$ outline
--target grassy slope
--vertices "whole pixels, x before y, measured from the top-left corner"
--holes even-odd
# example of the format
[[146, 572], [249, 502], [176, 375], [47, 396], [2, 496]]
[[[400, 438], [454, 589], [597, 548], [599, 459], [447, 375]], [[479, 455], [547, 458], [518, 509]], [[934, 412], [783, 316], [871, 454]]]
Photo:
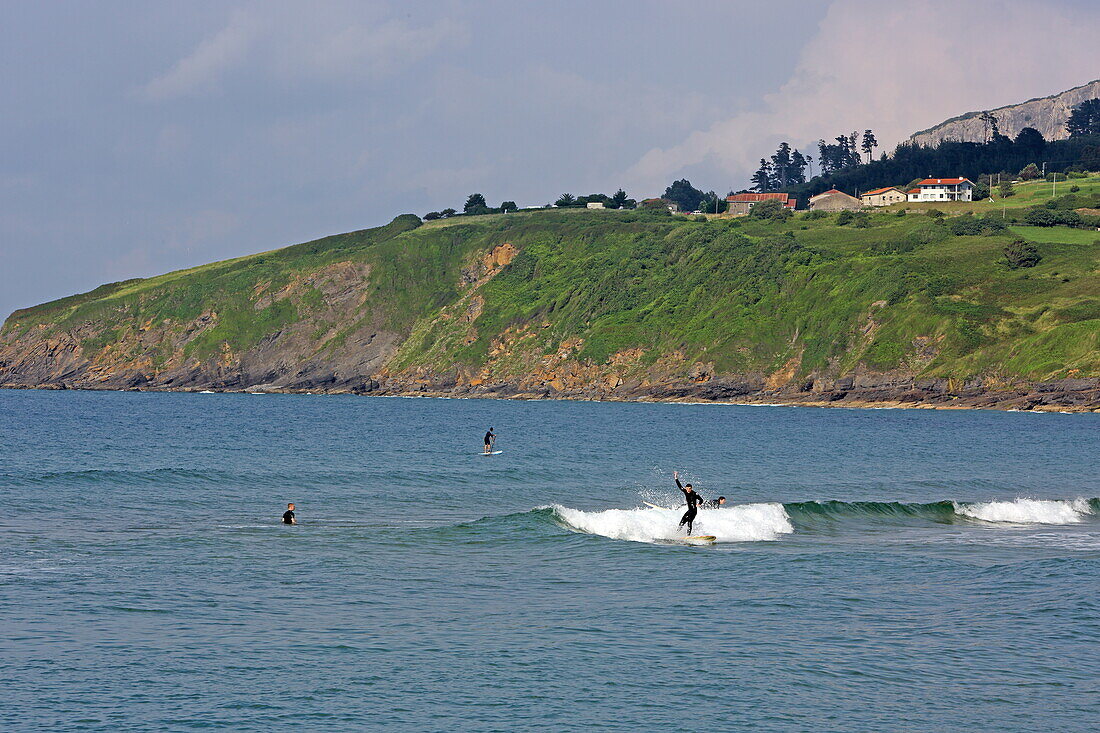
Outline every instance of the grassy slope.
[[[862, 363], [878, 371], [899, 368], [930, 375], [960, 377], [989, 373], [1038, 379], [1074, 374], [1100, 376], [1100, 246], [1049, 230], [1036, 238], [1043, 260], [1035, 269], [1009, 270], [1000, 251], [1017, 233], [954, 238], [930, 217], [879, 212], [867, 229], [836, 226], [834, 217], [816, 220], [799, 217], [787, 223], [742, 220], [704, 223], [640, 213], [572, 210], [462, 218], [416, 226], [415, 219], [400, 217], [389, 225], [147, 279], [123, 282], [15, 313], [3, 327], [7, 339], [41, 323], [48, 329], [81, 329], [86, 348], [96, 350], [147, 322], [185, 324], [209, 311], [217, 312], [219, 324], [188, 345], [189, 356], [208, 357], [225, 345], [239, 353], [293, 320], [309, 316], [314, 302], [309, 296], [257, 306], [258, 297], [330, 263], [349, 261], [370, 264], [369, 296], [354, 322], [331, 324], [348, 332], [367, 317], [398, 333], [412, 334], [391, 367], [480, 368], [491, 361], [498, 377], [518, 376], [525, 367], [493, 353], [503, 334], [534, 325], [525, 349], [547, 355], [579, 337], [579, 358], [600, 364], [626, 348], [644, 348], [643, 365], [679, 351], [688, 362], [713, 362], [720, 373], [771, 372], [795, 360], [800, 374], [828, 368], [847, 372]], [[475, 327], [442, 313], [469, 295], [460, 284], [460, 272], [488, 250], [509, 241], [521, 254], [477, 291], [485, 302]]]

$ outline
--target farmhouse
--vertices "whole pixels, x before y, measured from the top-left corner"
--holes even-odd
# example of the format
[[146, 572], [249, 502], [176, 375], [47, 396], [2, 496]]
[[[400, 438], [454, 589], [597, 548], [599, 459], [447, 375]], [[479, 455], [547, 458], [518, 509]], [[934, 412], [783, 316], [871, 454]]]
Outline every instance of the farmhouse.
[[872, 206], [879, 207], [907, 201], [907, 196], [905, 192], [896, 187], [885, 187], [866, 192], [860, 196], [862, 203], [867, 206]]
[[909, 202], [950, 201], [972, 201], [973, 183], [967, 178], [929, 178], [921, 181], [917, 184], [919, 192], [915, 194], [911, 191], [907, 194]]
[[747, 215], [754, 205], [763, 201], [774, 200], [779, 201], [783, 207], [794, 210], [797, 200], [784, 193], [742, 193], [727, 196], [727, 213], [734, 215]]
[[857, 210], [863, 208], [863, 201], [836, 189], [831, 189], [809, 199], [809, 209], [814, 210], [828, 211]]

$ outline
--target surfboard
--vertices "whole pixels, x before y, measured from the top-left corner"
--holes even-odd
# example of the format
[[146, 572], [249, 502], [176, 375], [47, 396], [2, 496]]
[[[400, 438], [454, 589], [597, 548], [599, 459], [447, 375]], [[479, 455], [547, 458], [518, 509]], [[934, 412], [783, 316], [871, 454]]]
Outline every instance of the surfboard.
[[485, 455], [483, 456], [494, 455], [498, 455], [504, 452], [501, 450], [497, 450], [488, 453], [484, 452], [480, 452], [479, 455]]
[[684, 541], [689, 542], [708, 542], [706, 543], [716, 542], [716, 536], [710, 535], [700, 535], [696, 536], [688, 536], [684, 538]]

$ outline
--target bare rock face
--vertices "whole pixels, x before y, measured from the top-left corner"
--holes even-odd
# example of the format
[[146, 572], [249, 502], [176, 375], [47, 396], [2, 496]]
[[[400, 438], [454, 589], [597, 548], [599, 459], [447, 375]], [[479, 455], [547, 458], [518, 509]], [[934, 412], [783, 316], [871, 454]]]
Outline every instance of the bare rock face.
[[[989, 111], [996, 117], [1000, 133], [1013, 138], [1026, 126], [1038, 130], [1048, 141], [1068, 138], [1065, 124], [1073, 108], [1086, 100], [1100, 98], [1100, 79], [1054, 95], [996, 109]], [[945, 140], [968, 142], [985, 142], [988, 131], [979, 111], [966, 114], [913, 134], [909, 139], [911, 143], [926, 146], [933, 146]]]

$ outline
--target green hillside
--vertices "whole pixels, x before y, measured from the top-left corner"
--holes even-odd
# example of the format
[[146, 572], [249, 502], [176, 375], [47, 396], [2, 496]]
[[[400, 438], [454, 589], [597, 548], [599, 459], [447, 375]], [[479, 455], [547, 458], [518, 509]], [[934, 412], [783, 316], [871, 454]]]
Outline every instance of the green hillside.
[[[368, 367], [354, 360], [373, 348], [369, 369], [378, 374], [502, 381], [593, 382], [607, 378], [636, 381], [677, 374], [763, 374], [781, 385], [813, 374], [838, 376], [864, 371], [959, 379], [975, 376], [1035, 380], [1100, 374], [1100, 233], [1059, 227], [990, 231], [970, 236], [952, 236], [950, 222], [921, 214], [873, 213], [861, 224], [838, 225], [836, 215], [799, 214], [790, 220], [716, 219], [704, 222], [641, 212], [549, 210], [460, 218], [422, 224], [414, 215], [400, 216], [388, 225], [155, 277], [118, 283], [11, 314], [0, 333], [0, 383], [48, 383], [61, 351], [68, 350], [71, 386], [110, 385], [117, 375], [139, 373], [149, 386], [184, 387], [216, 378], [227, 384], [267, 381], [295, 387], [349, 383]], [[1020, 236], [1033, 240], [1042, 260], [1034, 267], [1010, 268], [1003, 249]], [[53, 350], [50, 363], [27, 356], [45, 344]], [[315, 375], [328, 363], [339, 364], [322, 384]]]

